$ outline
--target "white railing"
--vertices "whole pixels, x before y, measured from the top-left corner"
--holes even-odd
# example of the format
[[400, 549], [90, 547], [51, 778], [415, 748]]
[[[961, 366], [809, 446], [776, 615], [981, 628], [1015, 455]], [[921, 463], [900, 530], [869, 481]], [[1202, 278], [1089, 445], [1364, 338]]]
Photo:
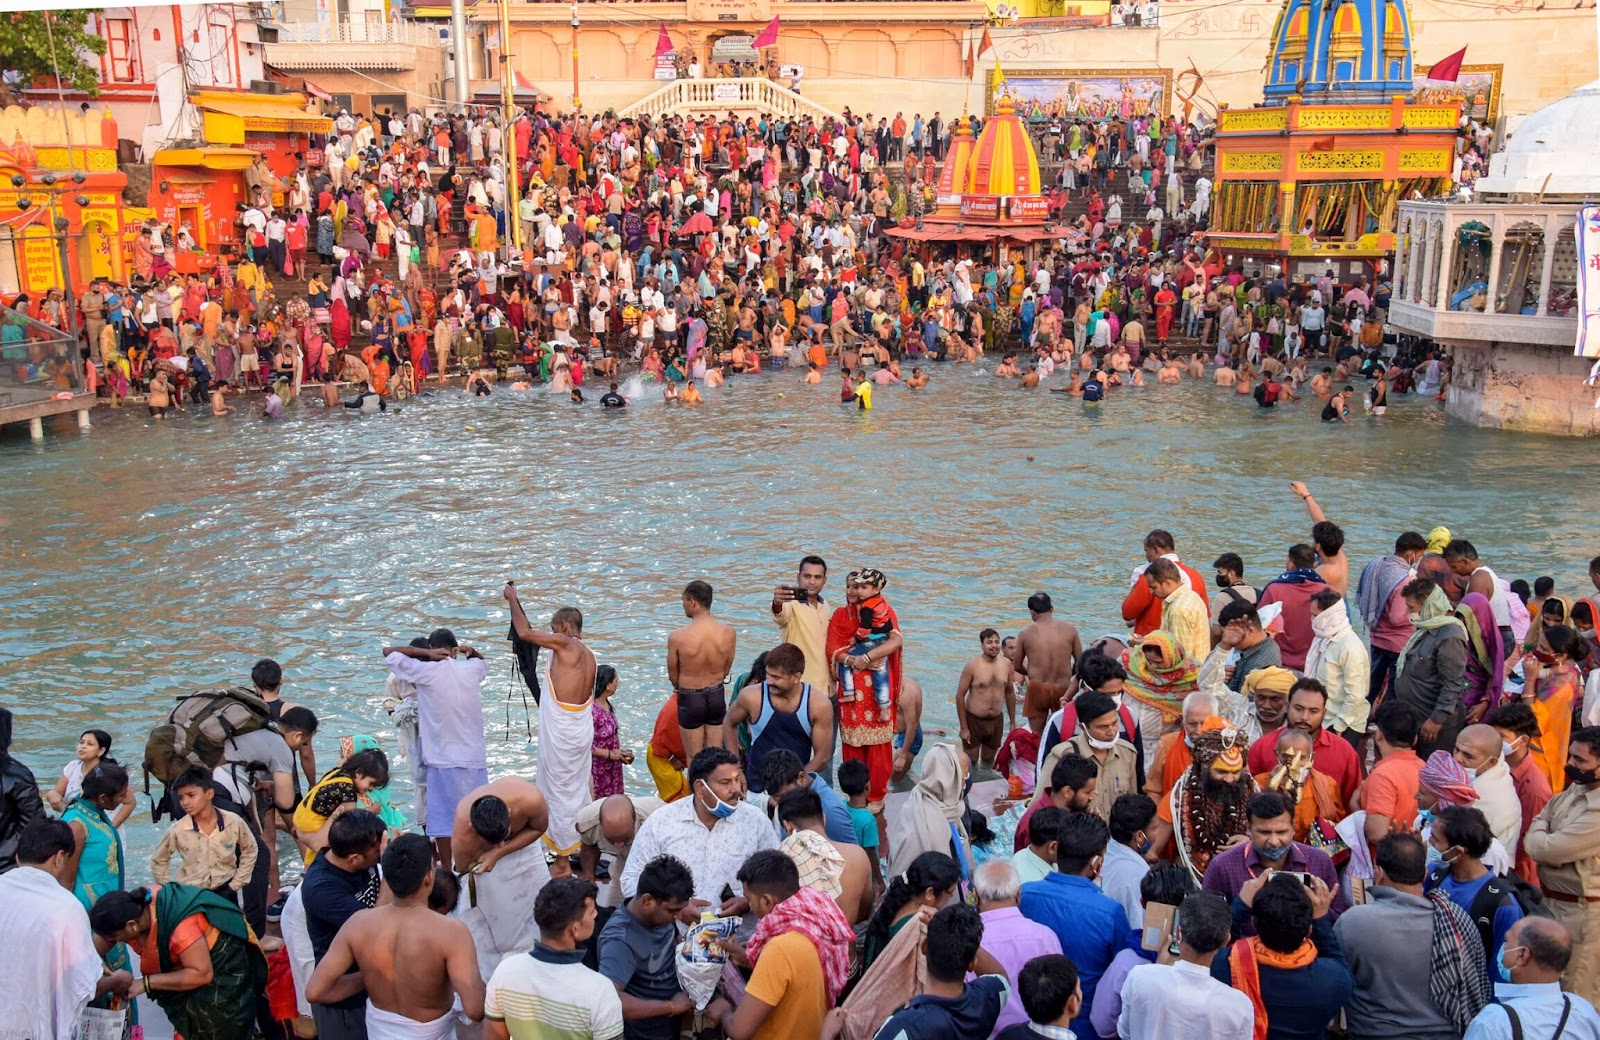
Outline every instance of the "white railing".
[[385, 22], [330, 21], [326, 22], [300, 22], [282, 23], [277, 25], [279, 43], [394, 43], [421, 46], [448, 46], [449, 38], [447, 27], [400, 21]]
[[671, 81], [637, 101], [618, 110], [621, 117], [645, 115], [658, 118], [675, 113], [714, 113], [755, 111], [790, 119], [810, 116], [817, 121], [841, 119], [839, 115], [768, 79], [752, 77], [719, 79], [680, 79]]

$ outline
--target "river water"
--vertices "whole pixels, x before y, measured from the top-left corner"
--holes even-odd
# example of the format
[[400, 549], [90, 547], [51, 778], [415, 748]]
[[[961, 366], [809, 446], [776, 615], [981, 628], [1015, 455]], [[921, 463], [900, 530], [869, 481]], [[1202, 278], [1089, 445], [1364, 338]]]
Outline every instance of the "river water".
[[[1436, 403], [1399, 399], [1383, 420], [1334, 429], [1317, 421], [1318, 401], [1261, 413], [1250, 400], [1201, 384], [1125, 390], [1095, 411], [1066, 396], [1023, 391], [968, 366], [942, 366], [928, 390], [880, 389], [871, 414], [840, 408], [833, 380], [807, 387], [796, 372], [737, 378], [694, 409], [647, 400], [619, 415], [569, 403], [540, 391], [472, 399], [454, 391], [364, 417], [301, 400], [282, 423], [193, 411], [157, 424], [138, 410], [96, 411], [89, 432], [61, 423], [36, 445], [16, 426], [0, 434], [0, 593], [6, 605], [0, 649], [0, 702], [17, 712], [15, 752], [49, 785], [86, 727], [105, 727], [136, 776], [145, 736], [179, 693], [209, 683], [244, 682], [258, 657], [273, 656], [286, 668], [285, 699], [312, 705], [322, 719], [318, 764], [332, 765], [337, 735], [373, 731], [395, 747], [380, 706], [385, 679], [378, 649], [444, 624], [491, 657], [491, 678], [483, 692], [492, 771], [533, 770], [521, 696], [512, 697], [501, 582], [514, 577], [537, 624], [564, 603], [580, 606], [597, 659], [617, 666], [623, 743], [641, 750], [629, 786], [650, 789], [641, 751], [665, 695], [665, 637], [679, 623], [682, 584], [703, 577], [717, 588], [716, 610], [739, 629], [739, 668], [776, 641], [766, 605], [804, 552], [823, 554], [834, 570], [824, 597], [840, 599], [843, 572], [862, 565], [882, 569], [907, 637], [907, 668], [928, 690], [930, 724], [954, 728], [954, 684], [983, 627], [1018, 630], [1030, 592], [1044, 588], [1086, 635], [1125, 631], [1117, 609], [1150, 527], [1173, 530], [1181, 557], [1203, 569], [1221, 551], [1240, 552], [1253, 585], [1277, 573], [1287, 544], [1308, 539], [1310, 521], [1286, 482], [1303, 478], [1346, 532], [1356, 565], [1390, 548], [1397, 532], [1447, 523], [1506, 578], [1554, 574], [1560, 592], [1584, 591], [1600, 494], [1587, 444], [1473, 429], [1446, 421]], [[156, 837], [142, 810], [127, 830], [135, 879]]]

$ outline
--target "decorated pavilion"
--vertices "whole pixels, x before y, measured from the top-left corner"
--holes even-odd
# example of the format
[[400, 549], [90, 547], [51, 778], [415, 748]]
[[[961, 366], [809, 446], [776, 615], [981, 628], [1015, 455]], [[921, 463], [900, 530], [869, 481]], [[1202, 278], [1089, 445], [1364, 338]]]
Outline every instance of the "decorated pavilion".
[[1341, 279], [1349, 279], [1394, 252], [1396, 206], [1402, 199], [1437, 196], [1449, 192], [1456, 153], [1459, 102], [1428, 105], [1406, 104], [1413, 87], [1410, 15], [1403, 0], [1286, 0], [1272, 31], [1263, 105], [1218, 113], [1215, 185], [1210, 209], [1208, 243], [1229, 262], [1279, 263], [1290, 277], [1320, 274], [1330, 266]]

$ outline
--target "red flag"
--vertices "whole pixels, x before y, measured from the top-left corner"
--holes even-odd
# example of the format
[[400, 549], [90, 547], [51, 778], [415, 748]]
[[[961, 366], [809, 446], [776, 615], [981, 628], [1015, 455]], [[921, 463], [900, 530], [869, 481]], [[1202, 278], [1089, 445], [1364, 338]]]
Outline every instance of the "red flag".
[[674, 47], [667, 30], [666, 26], [662, 24], [659, 31], [658, 40], [656, 47], [656, 57], [659, 58], [674, 51]]
[[985, 53], [991, 49], [993, 45], [989, 30], [985, 25], [976, 53], [976, 58], [981, 58]]
[[753, 41], [753, 48], [758, 49], [775, 46], [780, 22], [779, 16], [775, 16]]
[[963, 63], [965, 70], [966, 77], [970, 79], [974, 73], [975, 67], [975, 59], [970, 49], [969, 42], [964, 40], [962, 45], [963, 49]]
[[1456, 82], [1459, 78], [1467, 49], [1464, 48], [1433, 65], [1426, 74], [1426, 78], [1430, 80]]
[[1309, 151], [1313, 153], [1322, 152], [1328, 152], [1334, 150], [1335, 146], [1335, 139], [1332, 135], [1313, 140], [1310, 145]]

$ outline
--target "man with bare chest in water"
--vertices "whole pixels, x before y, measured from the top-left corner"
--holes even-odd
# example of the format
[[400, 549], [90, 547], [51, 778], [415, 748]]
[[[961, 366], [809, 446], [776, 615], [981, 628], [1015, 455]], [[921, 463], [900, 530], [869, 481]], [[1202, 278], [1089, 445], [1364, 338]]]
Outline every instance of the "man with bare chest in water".
[[683, 611], [690, 621], [669, 635], [667, 650], [668, 678], [678, 696], [678, 719], [687, 760], [691, 761], [708, 744], [720, 744], [722, 727], [727, 709], [725, 682], [731, 673], [736, 653], [736, 633], [732, 627], [716, 619], [711, 612], [714, 589], [705, 581], [693, 581], [686, 586], [682, 597]]
[[979, 635], [982, 653], [965, 664], [959, 680], [956, 699], [961, 742], [973, 765], [992, 764], [1006, 733], [1015, 726], [1016, 706], [1012, 682], [1012, 662], [1002, 655], [1002, 637], [993, 629], [985, 629]]
[[456, 997], [467, 1017], [477, 1022], [483, 1018], [485, 986], [479, 970], [472, 937], [464, 924], [428, 909], [436, 869], [430, 841], [420, 834], [405, 834], [390, 843], [381, 860], [384, 880], [394, 897], [391, 903], [354, 913], [341, 928], [307, 984], [307, 999], [314, 1003], [330, 1003], [366, 990], [366, 1032], [372, 1040], [444, 1040], [454, 1035]]

